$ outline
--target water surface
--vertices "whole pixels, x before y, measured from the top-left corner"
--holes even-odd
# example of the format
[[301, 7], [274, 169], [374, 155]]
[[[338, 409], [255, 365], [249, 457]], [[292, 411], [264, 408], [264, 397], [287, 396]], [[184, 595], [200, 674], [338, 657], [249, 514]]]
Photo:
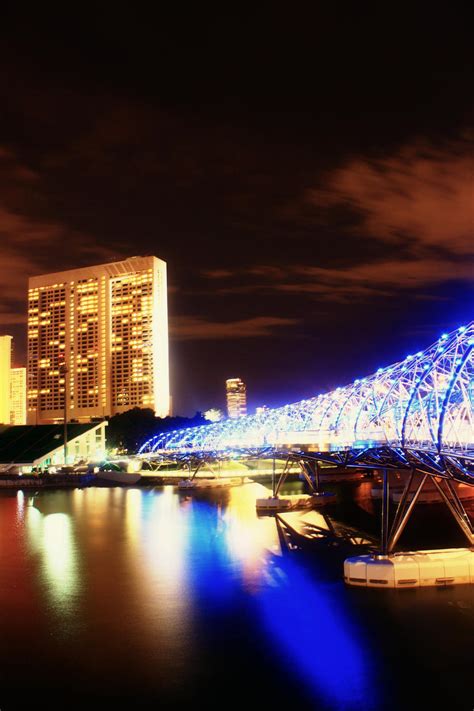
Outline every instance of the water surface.
[[[210, 710], [233, 705], [339, 709], [473, 708], [474, 696], [471, 669], [474, 658], [474, 587], [401, 591], [362, 590], [345, 587], [342, 580], [343, 551], [318, 548], [308, 553], [283, 550], [273, 518], [255, 516], [255, 498], [263, 494], [260, 484], [249, 484], [218, 493], [183, 495], [171, 486], [160, 488], [95, 488], [67, 491], [1, 492], [0, 500], [0, 709], [29, 708], [44, 701], [51, 708], [117, 708], [118, 703], [125, 707], [184, 708], [197, 703]], [[362, 486], [340, 490], [338, 516], [360, 511], [361, 522], [371, 522], [371, 506]], [[432, 509], [427, 515], [433, 536], [440, 535]], [[411, 531], [413, 537], [426, 530], [421, 518]]]

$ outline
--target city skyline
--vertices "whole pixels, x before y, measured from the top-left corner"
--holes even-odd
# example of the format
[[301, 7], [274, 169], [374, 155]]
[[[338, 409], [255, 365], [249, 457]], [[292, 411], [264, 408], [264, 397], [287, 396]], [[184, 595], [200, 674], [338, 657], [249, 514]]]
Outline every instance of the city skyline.
[[[44, 13], [9, 18], [0, 31], [9, 35], [2, 58], [4, 114], [0, 121], [0, 262], [0, 334], [13, 334], [16, 344], [15, 365], [26, 363], [25, 294], [27, 277], [156, 253], [168, 263], [173, 410], [183, 415], [225, 404], [220, 385], [232, 373], [239, 373], [251, 392], [249, 409], [266, 402], [270, 407], [327, 391], [418, 349], [426, 342], [471, 320], [473, 296], [472, 181], [472, 55], [467, 26], [459, 13], [414, 10], [408, 21], [401, 13], [386, 22], [383, 8], [318, 9], [314, 20], [254, 17], [251, 27], [239, 19], [215, 33], [212, 24], [198, 36], [163, 34], [156, 51], [154, 33], [134, 14], [77, 19], [60, 33], [61, 13], [47, 20]], [[246, 29], [246, 57], [241, 56], [242, 29]]]

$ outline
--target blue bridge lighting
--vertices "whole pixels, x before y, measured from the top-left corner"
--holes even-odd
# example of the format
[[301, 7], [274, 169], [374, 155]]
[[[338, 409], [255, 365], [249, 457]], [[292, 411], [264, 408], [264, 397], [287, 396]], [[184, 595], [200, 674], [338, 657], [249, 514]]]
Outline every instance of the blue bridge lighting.
[[426, 350], [420, 351], [389, 367], [379, 368], [376, 373], [329, 392], [285, 406], [267, 410], [255, 415], [226, 420], [203, 426], [178, 430], [155, 436], [142, 445], [140, 454], [205, 452], [215, 454], [246, 448], [289, 448], [293, 445], [309, 445], [321, 452], [354, 448], [358, 442], [371, 442], [373, 446], [397, 448], [414, 448], [440, 454], [447, 453], [474, 455], [474, 415], [473, 411], [474, 373], [474, 321], [440, 338]]

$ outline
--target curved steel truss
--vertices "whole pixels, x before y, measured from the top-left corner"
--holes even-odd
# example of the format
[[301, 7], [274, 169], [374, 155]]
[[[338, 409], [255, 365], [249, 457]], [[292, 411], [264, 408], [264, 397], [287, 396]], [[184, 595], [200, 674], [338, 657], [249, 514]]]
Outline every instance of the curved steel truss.
[[[474, 455], [474, 321], [449, 334], [444, 334], [427, 349], [408, 356], [401, 362], [379, 369], [376, 373], [327, 393], [255, 415], [232, 419], [204, 426], [179, 430], [156, 436], [142, 446], [140, 453], [174, 452], [179, 453], [219, 453], [252, 448], [268, 448], [279, 450], [300, 447], [322, 453], [351, 452], [351, 458], [361, 459], [362, 451], [376, 457], [389, 450], [395, 458], [405, 459], [429, 457], [429, 465], [445, 471], [449, 461], [462, 457], [463, 461], [470, 461]], [[470, 470], [466, 470], [466, 478], [471, 479]]]

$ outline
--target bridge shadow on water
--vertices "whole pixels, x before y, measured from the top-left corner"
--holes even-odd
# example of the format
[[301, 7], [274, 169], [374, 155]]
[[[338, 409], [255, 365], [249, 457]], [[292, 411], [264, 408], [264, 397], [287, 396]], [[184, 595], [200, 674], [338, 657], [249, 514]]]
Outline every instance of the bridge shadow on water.
[[[332, 529], [337, 541], [331, 541], [331, 535], [327, 537], [327, 544], [336, 543], [343, 547], [344, 539], [348, 545], [344, 549], [345, 553], [350, 548], [355, 555], [354, 545], [359, 546], [360, 550], [355, 552], [367, 552], [378, 547], [380, 540], [381, 516], [381, 501], [373, 497], [374, 481], [369, 479], [360, 481], [333, 483], [328, 483], [323, 486], [324, 490], [336, 494], [336, 502], [318, 510], [316, 517], [325, 516], [331, 521], [327, 525]], [[401, 551], [458, 547], [466, 547], [468, 542], [443, 501], [440, 499], [435, 502], [417, 504], [394, 551]], [[309, 493], [308, 487], [302, 482], [292, 482], [284, 488], [283, 493]], [[302, 513], [298, 516], [306, 525], [306, 531], [300, 531], [309, 539], [317, 540], [318, 536], [312, 535], [310, 521], [313, 514]], [[474, 486], [473, 497], [463, 501], [466, 512], [474, 521]], [[398, 504], [390, 502], [390, 523], [392, 523]], [[366, 539], [366, 545], [359, 545], [362, 539]], [[305, 547], [306, 541], [300, 541], [301, 546]]]

